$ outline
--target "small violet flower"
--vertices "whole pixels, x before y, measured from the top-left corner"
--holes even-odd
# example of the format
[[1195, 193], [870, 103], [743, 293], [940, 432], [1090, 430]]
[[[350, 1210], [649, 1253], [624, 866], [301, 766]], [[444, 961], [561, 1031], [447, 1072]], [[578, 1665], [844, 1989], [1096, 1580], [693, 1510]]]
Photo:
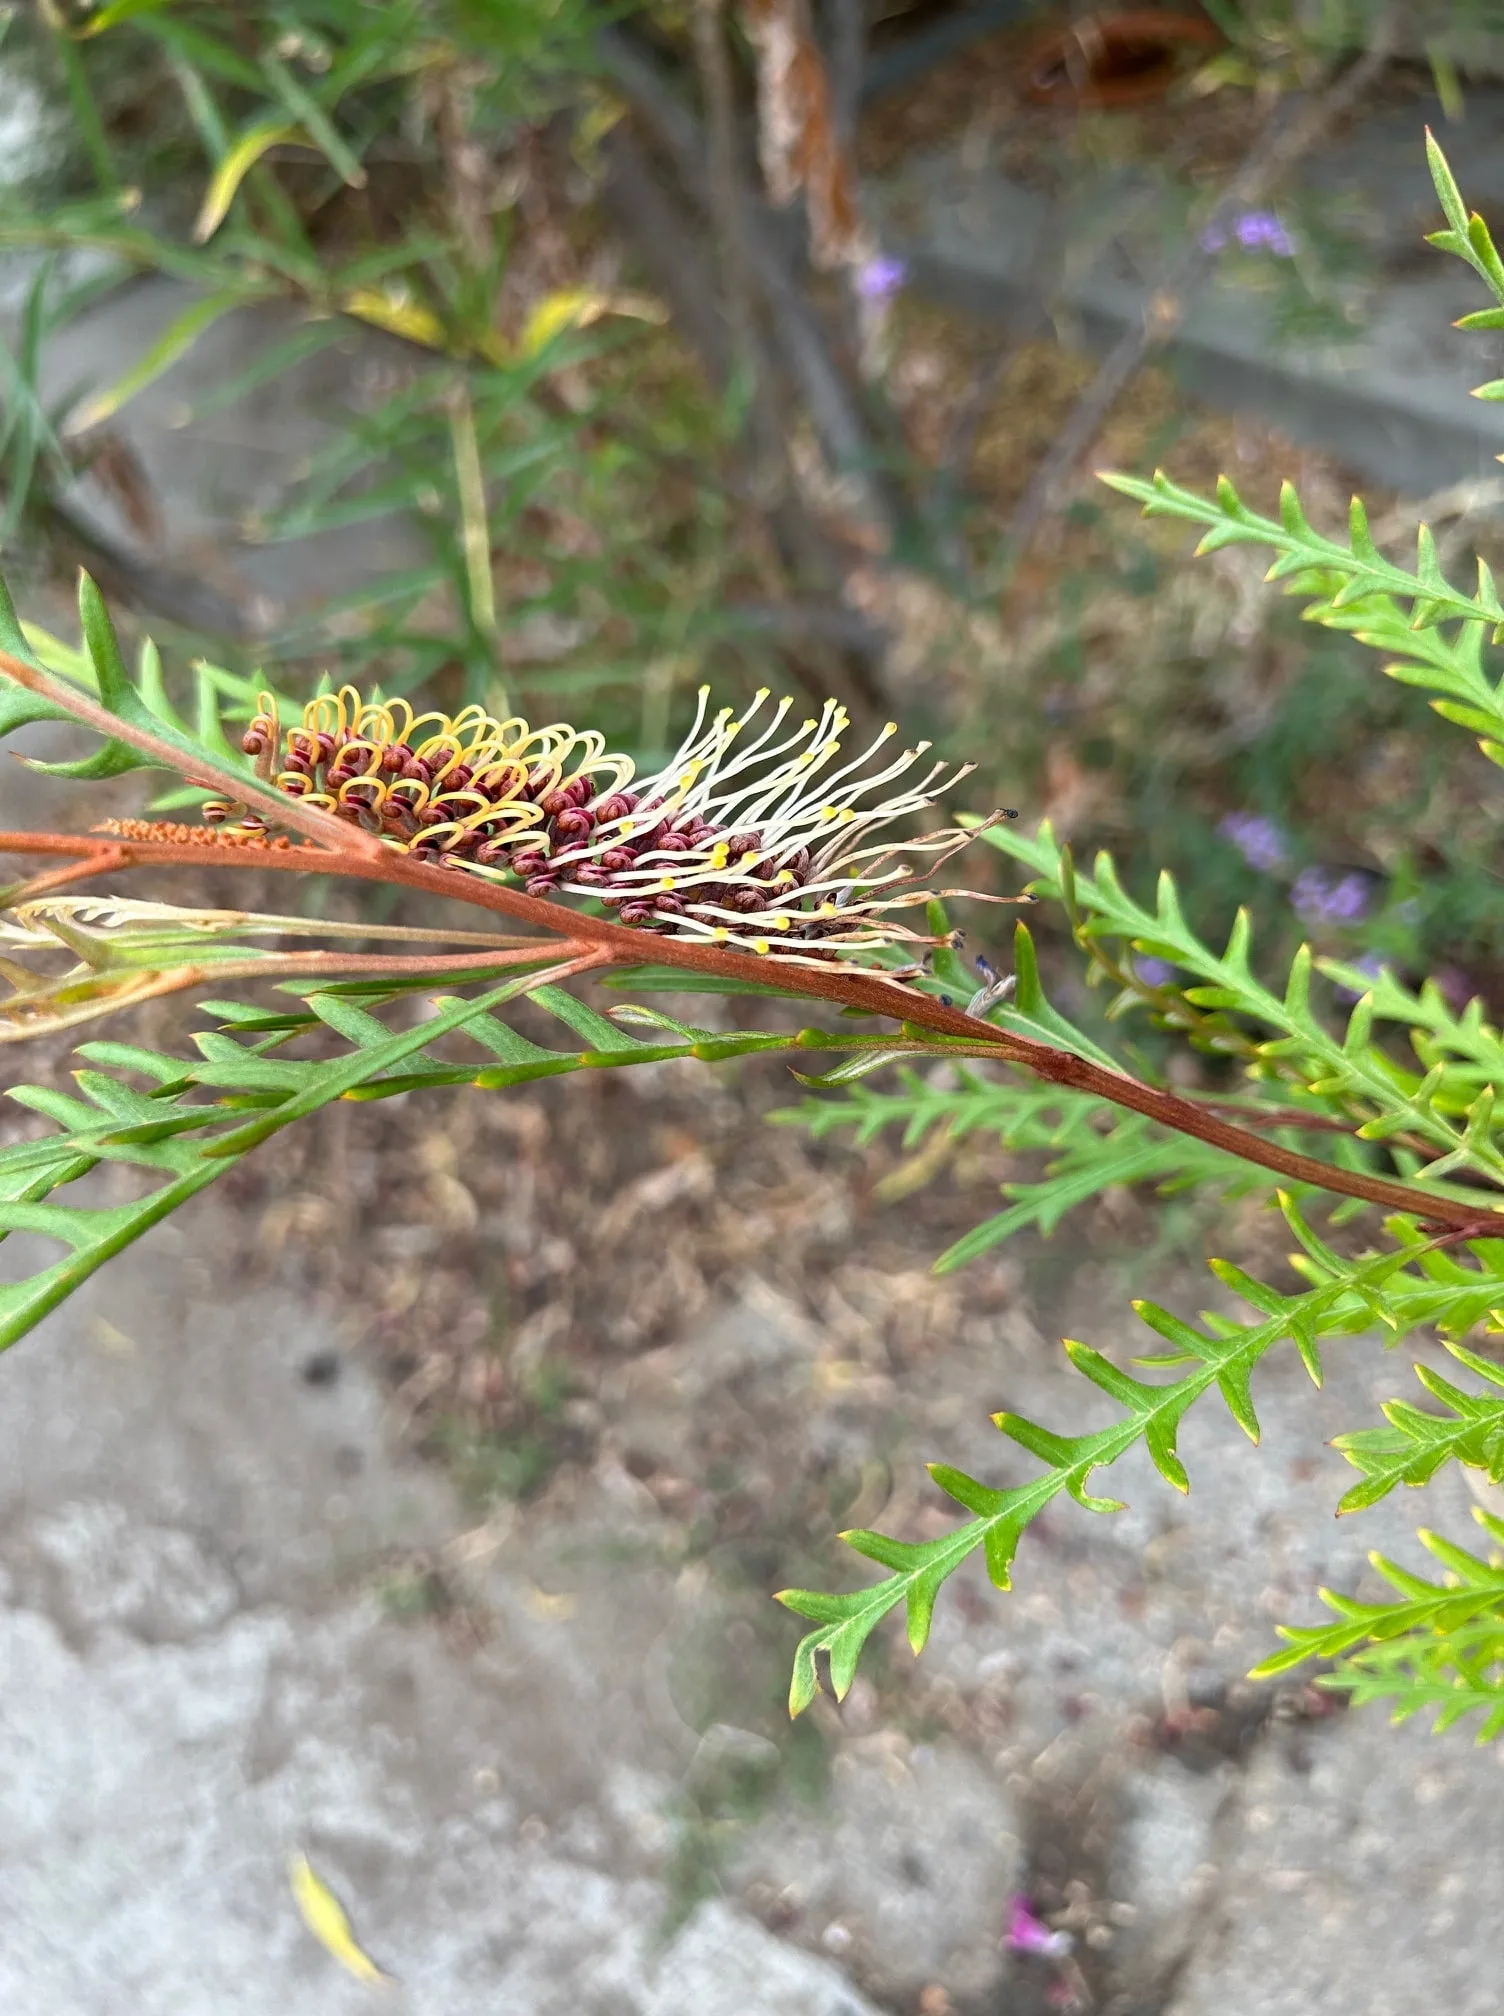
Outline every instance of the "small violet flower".
[[1061, 1959], [1070, 1952], [1074, 1943], [1069, 1932], [1051, 1931], [1035, 1913], [1025, 1897], [1016, 1894], [1010, 1899], [1008, 1928], [1003, 1943], [1011, 1951]]
[[1288, 857], [1288, 846], [1282, 833], [1271, 821], [1255, 814], [1239, 812], [1229, 814], [1219, 823], [1218, 832], [1236, 847], [1249, 866], [1264, 872], [1268, 872], [1283, 866]]
[[857, 293], [862, 299], [872, 302], [882, 302], [891, 299], [905, 284], [908, 272], [907, 262], [898, 257], [878, 255], [855, 269], [854, 284]]
[[1292, 906], [1303, 921], [1313, 926], [1351, 924], [1360, 921], [1368, 909], [1370, 894], [1369, 878], [1355, 870], [1339, 877], [1320, 867], [1304, 869], [1297, 877], [1291, 891]]
[[1147, 985], [1159, 987], [1174, 983], [1178, 969], [1170, 963], [1152, 955], [1134, 954], [1134, 970], [1138, 978]]
[[1203, 250], [1209, 253], [1219, 253], [1235, 241], [1240, 248], [1248, 252], [1267, 251], [1278, 257], [1294, 257], [1295, 242], [1277, 215], [1273, 211], [1251, 210], [1245, 212], [1232, 223], [1230, 231], [1226, 224], [1214, 221], [1202, 233], [1200, 242]]

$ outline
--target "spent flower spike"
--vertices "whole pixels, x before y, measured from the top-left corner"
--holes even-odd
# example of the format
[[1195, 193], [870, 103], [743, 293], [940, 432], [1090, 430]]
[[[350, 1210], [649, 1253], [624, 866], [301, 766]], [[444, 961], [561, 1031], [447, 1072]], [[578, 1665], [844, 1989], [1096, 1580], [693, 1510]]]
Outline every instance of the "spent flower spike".
[[[631, 758], [609, 751], [601, 734], [558, 723], [534, 730], [518, 717], [498, 721], [472, 706], [455, 716], [415, 714], [406, 701], [373, 702], [350, 686], [307, 703], [298, 726], [283, 733], [268, 695], [242, 740], [261, 777], [287, 795], [378, 835], [397, 851], [478, 874], [518, 880], [534, 898], [594, 898], [628, 926], [808, 963], [889, 945], [930, 943], [894, 914], [956, 891], [926, 887], [914, 859], [930, 855], [938, 868], [973, 837], [953, 827], [903, 840], [877, 836], [896, 822], [923, 813], [976, 766], [932, 763], [915, 775], [930, 744], [892, 751], [897, 725], [889, 723], [863, 753], [840, 762], [850, 716], [837, 701], [791, 727], [792, 700], [761, 690], [739, 715], [728, 706], [710, 714], [709, 687], [701, 687], [695, 723], [662, 770], [637, 779]], [[265, 822], [242, 808], [218, 800], [204, 808], [206, 819], [258, 831]]]

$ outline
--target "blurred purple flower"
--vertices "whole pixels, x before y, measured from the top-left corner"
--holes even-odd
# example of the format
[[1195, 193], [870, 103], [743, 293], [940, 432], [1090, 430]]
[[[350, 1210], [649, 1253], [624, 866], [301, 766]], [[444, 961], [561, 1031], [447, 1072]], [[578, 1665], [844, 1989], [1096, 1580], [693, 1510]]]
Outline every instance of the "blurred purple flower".
[[1371, 893], [1368, 878], [1355, 870], [1339, 877], [1320, 867], [1304, 869], [1297, 877], [1291, 889], [1291, 904], [1303, 921], [1312, 925], [1332, 925], [1356, 923], [1362, 919], [1368, 908]]
[[[1372, 981], [1376, 981], [1380, 976], [1387, 962], [1378, 953], [1366, 953], [1352, 963], [1356, 970], [1364, 974]], [[1337, 998], [1347, 1001], [1355, 1001], [1361, 998], [1362, 991], [1337, 984], [1335, 990]]]
[[1267, 872], [1282, 866], [1288, 858], [1288, 848], [1284, 836], [1273, 822], [1255, 814], [1240, 812], [1229, 814], [1219, 822], [1218, 831], [1236, 847], [1250, 867]]
[[1245, 212], [1232, 223], [1230, 231], [1226, 224], [1214, 220], [1203, 232], [1200, 241], [1202, 249], [1209, 253], [1220, 253], [1234, 240], [1245, 251], [1268, 251], [1279, 257], [1294, 257], [1295, 241], [1273, 211], [1251, 210]]
[[1295, 249], [1293, 241], [1278, 217], [1272, 212], [1251, 211], [1242, 217], [1236, 227], [1239, 243], [1247, 250], [1267, 250], [1280, 257], [1292, 257]]
[[1010, 1899], [1008, 1927], [1004, 1937], [1004, 1944], [1009, 1950], [1061, 1959], [1071, 1951], [1074, 1942], [1069, 1933], [1051, 1930], [1037, 1917], [1025, 1896], [1015, 1895]]
[[865, 300], [876, 302], [888, 300], [900, 290], [906, 281], [908, 269], [906, 260], [892, 256], [877, 256], [855, 269], [854, 282], [857, 293]]
[[1157, 987], [1172, 984], [1179, 970], [1173, 964], [1152, 955], [1135, 954], [1133, 963], [1136, 976], [1146, 984]]

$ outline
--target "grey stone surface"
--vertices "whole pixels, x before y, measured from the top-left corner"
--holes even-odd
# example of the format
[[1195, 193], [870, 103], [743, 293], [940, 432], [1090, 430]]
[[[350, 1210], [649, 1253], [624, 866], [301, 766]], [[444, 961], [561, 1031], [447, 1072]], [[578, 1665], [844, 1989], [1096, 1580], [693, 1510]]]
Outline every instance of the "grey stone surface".
[[748, 2010], [766, 2011], [768, 2016], [864, 2016], [871, 2006], [851, 1989], [836, 1969], [781, 1945], [725, 1904], [713, 1902], [701, 1908], [662, 1959], [644, 2006], [645, 2016], [681, 2016], [692, 2009], [696, 2016], [744, 2016]]
[[1161, 1757], [1130, 1773], [1120, 1792], [1120, 1818], [1113, 1845], [1109, 1875], [1111, 1902], [1129, 1906], [1117, 1933], [1117, 1965], [1124, 1983], [1153, 2003], [1199, 1941], [1218, 1881], [1214, 1839], [1219, 1820], [1236, 1794], [1237, 1770], [1230, 1762], [1198, 1773], [1172, 1757]]
[[1016, 1802], [997, 1774], [972, 1750], [951, 1740], [911, 1745], [887, 1732], [851, 1744], [836, 1757], [829, 1804], [802, 1816], [779, 1810], [748, 1839], [734, 1865], [738, 1884], [763, 1884], [805, 1915], [827, 1943], [859, 1953], [865, 1970], [900, 1995], [914, 1996], [930, 1983], [942, 1983], [949, 1992], [974, 1997], [996, 1989], [1004, 1967], [999, 1944], [1006, 1899], [1020, 1884], [1023, 1860], [1022, 1822]]
[[[1273, 1617], [1310, 1614], [1313, 1581], [1354, 1586], [1367, 1545], [1412, 1556], [1415, 1522], [1466, 1534], [1467, 1493], [1455, 1475], [1353, 1523], [1323, 1521], [1346, 1472], [1321, 1440], [1406, 1384], [1406, 1366], [1360, 1341], [1333, 1352], [1325, 1394], [1277, 1363], [1256, 1387], [1266, 1434], [1259, 1451], [1211, 1407], [1187, 1424], [1188, 1502], [1130, 1464], [1117, 1481], [1133, 1508], [1112, 1522], [1064, 1511], [1025, 1547], [1015, 1593], [950, 1591], [908, 1703], [864, 1674], [842, 1711], [821, 1707], [830, 1788], [812, 1807], [780, 1784], [739, 1822], [712, 1795], [725, 1776], [775, 1777], [779, 1748], [752, 1722], [788, 1641], [756, 1591], [761, 1637], [697, 1563], [674, 1556], [662, 1510], [610, 1456], [543, 1522], [505, 1513], [466, 1531], [441, 1476], [391, 1452], [381, 1396], [353, 1357], [333, 1383], [308, 1384], [302, 1366], [341, 1341], [276, 1285], [227, 1283], [220, 1261], [244, 1234], [206, 1198], [7, 1355], [0, 1378], [0, 2003], [48, 2016], [357, 2009], [366, 1999], [300, 1926], [285, 1879], [288, 1850], [306, 1850], [413, 2012], [521, 2009], [600, 2016], [863, 2016], [940, 1990], [965, 2010], [1029, 1991], [998, 1947], [1010, 1892], [1034, 1886], [1048, 1817], [1100, 1780], [1104, 1871], [1077, 1950], [1120, 1991], [1176, 1989], [1175, 2016], [1320, 2008], [1344, 1981], [1373, 1986], [1344, 2006], [1490, 2008], [1500, 1951], [1485, 1908], [1501, 1767], [1456, 1737], [1435, 1742], [1360, 1713], [1262, 1739], [1198, 1775], [1145, 1747], [1133, 1727], [1234, 1680], [1270, 1642]], [[776, 1410], [805, 1386], [817, 1340], [756, 1294], [640, 1367], [604, 1408], [629, 1443], [649, 1427], [684, 1452], [704, 1409]], [[985, 1404], [1010, 1403], [1060, 1426], [1091, 1418], [1093, 1398], [1019, 1306], [955, 1343], [921, 1434], [993, 1476], [1013, 1460], [985, 1427]], [[379, 1596], [392, 1562], [417, 1554], [445, 1563], [484, 1599], [492, 1629], [476, 1644], [389, 1615]], [[663, 1941], [687, 1874], [723, 1889]], [[681, 1815], [698, 1798], [714, 1824], [686, 1836]], [[1432, 1975], [1444, 2002], [1415, 2000]]]
[[300, 1379], [306, 1355], [329, 1344], [297, 1307], [270, 1295], [227, 1296], [211, 1257], [230, 1241], [211, 1209], [125, 1263], [6, 1357], [0, 1424], [0, 2006], [47, 2016], [326, 2015], [370, 2006], [371, 1991], [343, 1974], [300, 1925], [285, 1877], [286, 1854], [300, 1848], [344, 1900], [367, 1947], [399, 1983], [388, 2007], [457, 2016], [511, 2009], [566, 2016], [872, 2016], [833, 1962], [783, 1943], [727, 1901], [706, 1904], [664, 1945], [667, 1780], [634, 1691], [646, 1661], [620, 1615], [606, 1621], [624, 1670], [605, 1657], [598, 1616], [568, 1630], [521, 1565], [491, 1571], [496, 1638], [479, 1653], [454, 1649], [430, 1626], [397, 1624], [371, 1593], [393, 1548], [447, 1545], [459, 1524], [442, 1480], [388, 1452], [380, 1396], [356, 1363], [330, 1386]]
[[1258, 1750], [1218, 1839], [1217, 1893], [1205, 1930], [1165, 2016], [1304, 2016], [1317, 2009], [1349, 2009], [1367, 2016], [1408, 2016], [1419, 2010], [1447, 2011], [1449, 2016], [1490, 2016], [1498, 2008], [1504, 1941], [1497, 1908], [1498, 1871], [1504, 1859], [1504, 1748], [1479, 1752], [1463, 1742], [1437, 1742], [1419, 1728], [1390, 1729], [1380, 1716], [1358, 1714], [1294, 1762], [1275, 1744]]

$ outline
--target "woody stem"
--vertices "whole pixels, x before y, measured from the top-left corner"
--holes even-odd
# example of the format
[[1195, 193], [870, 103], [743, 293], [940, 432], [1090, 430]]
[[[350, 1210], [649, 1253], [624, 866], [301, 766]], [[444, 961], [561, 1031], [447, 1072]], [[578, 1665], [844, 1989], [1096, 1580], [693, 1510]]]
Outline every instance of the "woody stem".
[[[661, 964], [765, 985], [775, 969], [780, 990], [879, 1015], [947, 1039], [942, 1054], [990, 1059], [1022, 1066], [1046, 1081], [1101, 1098], [1284, 1178], [1454, 1228], [1465, 1238], [1497, 1231], [1504, 1217], [1498, 1207], [1449, 1198], [1403, 1182], [1336, 1167], [1222, 1119], [1208, 1107], [1035, 1039], [1003, 1031], [931, 996], [880, 976], [838, 967], [806, 967], [667, 936], [654, 936], [651, 956]], [[0, 854], [61, 854], [89, 859], [91, 874], [107, 869], [203, 864], [208, 851], [219, 865], [330, 874], [400, 886], [487, 909], [593, 947], [592, 963], [626, 967], [643, 962], [643, 932], [463, 873], [430, 866], [386, 848], [359, 852], [310, 847], [283, 849], [219, 848], [86, 836], [0, 832]]]

